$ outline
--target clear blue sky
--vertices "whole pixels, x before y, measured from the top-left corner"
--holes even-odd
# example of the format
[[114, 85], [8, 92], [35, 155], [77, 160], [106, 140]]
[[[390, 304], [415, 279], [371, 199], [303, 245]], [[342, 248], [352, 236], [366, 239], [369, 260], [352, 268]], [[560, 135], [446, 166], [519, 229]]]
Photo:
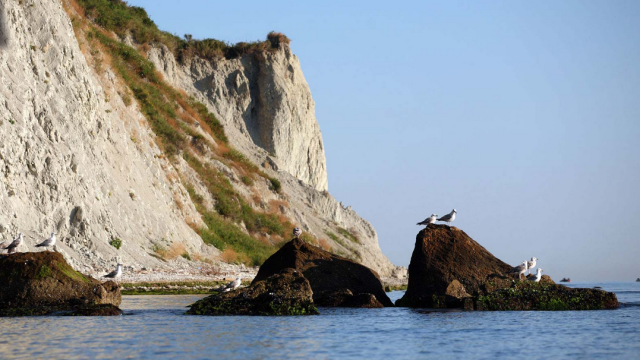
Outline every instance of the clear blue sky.
[[539, 265], [554, 278], [570, 277], [574, 280], [634, 280], [640, 273], [640, 122], [640, 1], [448, 1], [444, 2], [378, 1], [245, 1], [241, 2], [130, 0], [130, 4], [144, 7], [160, 28], [180, 35], [191, 33], [197, 38], [215, 38], [232, 42], [263, 39], [270, 30], [282, 31], [292, 39], [292, 49], [298, 56], [316, 103], [316, 113], [324, 138], [328, 164], [330, 192], [371, 222], [378, 231], [383, 252], [396, 264], [408, 265], [419, 227], [414, 224], [434, 212], [443, 215], [455, 207], [459, 211], [455, 224], [504, 261], [515, 264], [534, 255], [540, 259]]

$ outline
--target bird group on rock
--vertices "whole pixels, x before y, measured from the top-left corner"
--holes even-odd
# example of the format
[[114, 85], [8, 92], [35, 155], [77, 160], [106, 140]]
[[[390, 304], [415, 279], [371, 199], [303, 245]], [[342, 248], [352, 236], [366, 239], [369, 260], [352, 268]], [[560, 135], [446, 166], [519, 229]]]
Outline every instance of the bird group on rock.
[[[531, 270], [536, 267], [538, 258], [533, 257], [528, 261], [524, 261], [519, 265], [512, 268], [509, 272], [509, 274], [518, 274], [520, 280], [522, 276], [526, 271], [530, 276], [531, 274]], [[535, 275], [526, 277], [526, 280], [530, 281], [539, 282], [541, 279], [543, 270], [540, 268], [538, 268]]]
[[440, 221], [445, 222], [450, 226], [451, 222], [455, 221], [456, 213], [457, 213], [456, 209], [453, 209], [450, 213], [439, 218], [437, 214], [433, 214], [429, 217], [421, 222], [417, 223], [417, 225], [423, 225], [427, 226], [436, 222], [436, 221]]

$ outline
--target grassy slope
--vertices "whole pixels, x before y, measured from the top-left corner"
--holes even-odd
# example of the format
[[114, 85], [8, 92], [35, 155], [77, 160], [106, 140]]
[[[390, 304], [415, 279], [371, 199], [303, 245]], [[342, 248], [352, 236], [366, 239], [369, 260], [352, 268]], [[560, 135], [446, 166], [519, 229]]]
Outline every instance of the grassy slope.
[[[277, 213], [256, 210], [235, 190], [227, 177], [215, 168], [201, 160], [204, 153], [236, 170], [245, 185], [251, 186], [256, 179], [264, 178], [269, 181], [274, 192], [280, 192], [280, 183], [263, 172], [238, 151], [230, 147], [222, 125], [206, 106], [165, 83], [153, 65], [141, 53], [152, 43], [163, 43], [173, 51], [179, 59], [194, 55], [211, 58], [224, 56], [228, 58], [256, 51], [270, 51], [289, 40], [283, 35], [271, 32], [265, 42], [230, 44], [211, 39], [187, 41], [165, 32], [160, 31], [142, 8], [132, 7], [119, 0], [69, 0], [71, 7], [67, 9], [78, 37], [86, 40], [92, 55], [101, 54], [107, 57], [112, 68], [129, 89], [157, 137], [157, 143], [170, 161], [177, 161], [181, 156], [199, 176], [216, 202], [213, 211], [207, 210], [202, 203], [202, 199], [189, 184], [183, 182], [207, 226], [196, 230], [204, 241], [231, 255], [223, 260], [240, 262], [250, 265], [260, 265], [281, 246], [293, 227], [289, 219]], [[113, 33], [122, 38], [129, 33], [137, 44], [135, 48], [121, 42]], [[196, 131], [196, 123], [216, 140], [212, 143]], [[272, 240], [257, 240], [261, 234], [268, 234]], [[318, 239], [307, 235], [307, 241], [318, 244]], [[250, 235], [240, 229], [241, 222]]]

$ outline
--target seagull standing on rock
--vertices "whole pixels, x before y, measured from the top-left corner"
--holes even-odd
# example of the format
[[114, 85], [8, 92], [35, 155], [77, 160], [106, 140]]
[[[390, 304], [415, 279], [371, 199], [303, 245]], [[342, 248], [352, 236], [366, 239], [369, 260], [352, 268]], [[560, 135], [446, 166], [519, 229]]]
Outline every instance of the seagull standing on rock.
[[522, 264], [513, 268], [508, 272], [509, 274], [518, 273], [518, 274], [519, 280], [523, 274], [527, 271], [528, 267], [528, 263], [527, 261], [523, 261]]
[[118, 262], [116, 269], [112, 272], [108, 274], [103, 276], [103, 278], [108, 278], [116, 280], [116, 283], [119, 277], [121, 277], [122, 273], [122, 265], [119, 263]]
[[302, 230], [299, 228], [297, 227], [293, 229], [293, 235], [295, 239], [299, 238], [302, 234]]
[[538, 268], [535, 276], [527, 279], [529, 281], [540, 282], [543, 270], [540, 268]]
[[457, 212], [456, 209], [453, 209], [449, 214], [445, 215], [440, 218], [437, 219], [437, 221], [441, 221], [446, 222], [448, 226], [452, 226], [449, 224], [454, 221]]
[[35, 246], [38, 247], [46, 247], [44, 248], [53, 247], [51, 248], [55, 247], [56, 241], [56, 234], [57, 233], [53, 232], [51, 233], [51, 237], [45, 240], [41, 243]]
[[432, 215], [423, 221], [416, 224], [419, 225], [423, 225], [427, 226], [436, 222], [437, 220], [437, 214], [432, 214]]
[[22, 233], [19, 233], [17, 237], [13, 239], [13, 242], [7, 246], [2, 249], [7, 249], [8, 254], [11, 254], [17, 251], [17, 249], [22, 243], [24, 239]]
[[530, 261], [527, 262], [528, 270], [528, 274], [532, 273], [529, 271], [536, 267], [536, 263], [538, 259], [534, 257], [532, 257]]
[[236, 289], [240, 287], [241, 285], [241, 279], [239, 275], [235, 280], [226, 285], [221, 291], [224, 292], [228, 292]]

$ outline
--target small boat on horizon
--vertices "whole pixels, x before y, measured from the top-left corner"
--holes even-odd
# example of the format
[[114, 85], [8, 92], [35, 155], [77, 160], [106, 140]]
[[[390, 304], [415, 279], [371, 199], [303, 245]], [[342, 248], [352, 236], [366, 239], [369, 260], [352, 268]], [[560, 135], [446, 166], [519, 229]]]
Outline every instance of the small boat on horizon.
[[571, 279], [569, 278], [564, 278], [559, 281], [561, 282], [571, 282]]
[[640, 278], [638, 278], [637, 277], [636, 282], [640, 282]]

